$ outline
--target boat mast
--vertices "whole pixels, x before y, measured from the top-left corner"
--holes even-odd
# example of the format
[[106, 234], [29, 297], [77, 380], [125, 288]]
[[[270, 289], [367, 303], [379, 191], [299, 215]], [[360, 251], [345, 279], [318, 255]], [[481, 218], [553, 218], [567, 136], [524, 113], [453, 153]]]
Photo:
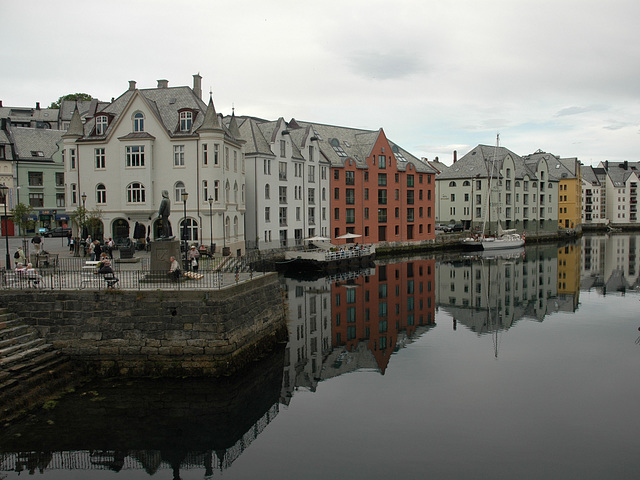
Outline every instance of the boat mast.
[[491, 226], [491, 204], [492, 182], [493, 172], [496, 164], [497, 152], [499, 144], [499, 133], [498, 133], [492, 161], [491, 161], [488, 180], [488, 186], [484, 218], [482, 232], [482, 237], [484, 238], [486, 227], [487, 221], [488, 217], [489, 226]]

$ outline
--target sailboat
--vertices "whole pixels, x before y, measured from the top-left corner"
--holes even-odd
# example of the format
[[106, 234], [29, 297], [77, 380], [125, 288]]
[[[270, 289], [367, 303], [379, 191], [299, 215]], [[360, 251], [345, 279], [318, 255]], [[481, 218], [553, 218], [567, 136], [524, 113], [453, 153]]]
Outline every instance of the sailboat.
[[499, 145], [499, 134], [498, 134], [490, 169], [488, 180], [488, 193], [486, 197], [486, 206], [484, 211], [483, 224], [481, 233], [461, 240], [466, 249], [475, 250], [498, 250], [519, 248], [523, 246], [525, 242], [524, 236], [519, 235], [515, 229], [502, 229], [499, 214], [497, 221], [497, 230], [496, 235], [486, 234], [487, 218], [490, 212], [492, 206], [491, 193], [493, 188], [492, 183], [494, 171], [497, 168], [496, 163], [497, 152]]

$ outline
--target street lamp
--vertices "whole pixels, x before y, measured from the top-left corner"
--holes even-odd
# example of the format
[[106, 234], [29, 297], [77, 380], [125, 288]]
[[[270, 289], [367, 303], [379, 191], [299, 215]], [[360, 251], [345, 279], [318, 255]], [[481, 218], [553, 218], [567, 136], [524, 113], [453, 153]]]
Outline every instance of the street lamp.
[[210, 255], [213, 255], [213, 245], [212, 224], [212, 209], [213, 199], [211, 195], [210, 195], [208, 199], [210, 210]]
[[87, 196], [84, 191], [81, 196], [82, 204], [82, 210], [81, 215], [78, 235], [74, 251], [74, 256], [80, 256], [80, 243], [83, 242], [83, 256], [86, 251], [86, 247], [85, 240], [83, 237], [86, 211], [85, 206]]
[[4, 184], [0, 184], [0, 190], [2, 193], [4, 208], [4, 230], [6, 246], [6, 270], [11, 270], [11, 265], [9, 249], [8, 233], [8, 229], [7, 204], [7, 195], [9, 188]]
[[184, 269], [188, 271], [188, 254], [186, 222], [186, 207], [188, 196], [189, 194], [185, 191], [181, 192], [181, 197], [184, 204], [183, 230], [182, 235], [184, 247], [185, 257]]

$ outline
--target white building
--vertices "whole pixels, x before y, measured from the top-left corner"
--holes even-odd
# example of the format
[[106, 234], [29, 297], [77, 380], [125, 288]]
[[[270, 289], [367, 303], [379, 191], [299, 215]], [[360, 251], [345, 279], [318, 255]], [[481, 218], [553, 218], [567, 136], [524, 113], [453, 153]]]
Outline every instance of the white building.
[[611, 225], [626, 226], [638, 224], [638, 195], [639, 175], [638, 177], [640, 162], [612, 162], [606, 161], [599, 164], [599, 168], [604, 168], [606, 174], [605, 181], [605, 202], [606, 209], [605, 214]]
[[[224, 246], [235, 255], [244, 252], [245, 172], [243, 144], [233, 118], [228, 126], [223, 125], [215, 110], [212, 99], [206, 105], [201, 98], [201, 77], [195, 74], [193, 87], [169, 87], [167, 80], [159, 80], [156, 88], [138, 89], [134, 81], [129, 81], [129, 89], [116, 99], [100, 107], [84, 124], [76, 110], [64, 138], [65, 187], [68, 213], [84, 204], [89, 211], [100, 210], [102, 217], [102, 234], [117, 240], [129, 237], [138, 238], [141, 230], [153, 240], [161, 235], [158, 214], [162, 191], [168, 190], [172, 205], [169, 219], [174, 236], [181, 239], [184, 225], [186, 240], [204, 244], [215, 243], [218, 249]], [[182, 195], [185, 191], [189, 195], [185, 203]]]
[[301, 245], [304, 238], [319, 236], [328, 237], [330, 233], [329, 204], [329, 163], [321, 153], [318, 136], [311, 126], [291, 128], [282, 118], [276, 121], [265, 121], [252, 118], [237, 117], [240, 135], [246, 142], [245, 146], [247, 194], [246, 238], [248, 247], [263, 249], [283, 248]]

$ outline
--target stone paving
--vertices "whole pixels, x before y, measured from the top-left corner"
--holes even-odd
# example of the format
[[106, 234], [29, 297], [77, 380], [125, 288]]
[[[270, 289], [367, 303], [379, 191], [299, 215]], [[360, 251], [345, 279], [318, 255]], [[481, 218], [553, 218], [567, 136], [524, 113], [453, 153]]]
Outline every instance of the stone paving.
[[[96, 275], [85, 263], [90, 257], [75, 257], [67, 245], [67, 238], [44, 238], [43, 250], [58, 259], [56, 268], [38, 265], [36, 269], [39, 275], [37, 279], [29, 279], [12, 271], [15, 266], [14, 254], [19, 246], [23, 246], [26, 255], [34, 264], [34, 251], [30, 236], [24, 240], [20, 237], [9, 237], [9, 259], [12, 269], [6, 272], [6, 237], [0, 237], [0, 267], [2, 274], [0, 281], [0, 288], [19, 288], [74, 289], [105, 290], [109, 287], [102, 275]], [[184, 276], [177, 282], [172, 281], [166, 272], [149, 272], [150, 252], [136, 250], [133, 259], [120, 259], [119, 251], [114, 251], [112, 265], [118, 281], [113, 288], [137, 290], [176, 289], [205, 290], [225, 288], [241, 282], [245, 282], [264, 274], [264, 272], [233, 271], [236, 258], [217, 256], [211, 258], [201, 257], [197, 279]], [[231, 267], [232, 272], [221, 272], [223, 266]]]

